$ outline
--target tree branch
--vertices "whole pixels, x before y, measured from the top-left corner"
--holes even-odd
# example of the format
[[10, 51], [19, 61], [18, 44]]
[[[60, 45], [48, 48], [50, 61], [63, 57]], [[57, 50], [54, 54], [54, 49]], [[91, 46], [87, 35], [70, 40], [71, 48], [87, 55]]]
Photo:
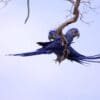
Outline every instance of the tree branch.
[[67, 0], [70, 1], [74, 6], [73, 13], [73, 17], [61, 24], [56, 30], [58, 35], [60, 35], [64, 44], [67, 44], [67, 41], [62, 33], [62, 30], [67, 26], [70, 24], [74, 23], [78, 20], [79, 16], [79, 8], [78, 10], [80, 3], [81, 0], [76, 0], [76, 2], [72, 0]]
[[73, 17], [61, 24], [56, 30], [58, 35], [60, 35], [62, 40], [62, 44], [64, 47], [63, 55], [62, 56], [60, 60], [62, 60], [60, 62], [66, 58], [64, 57], [68, 57], [69, 52], [67, 48], [68, 41], [67, 40], [63, 34], [62, 31], [64, 28], [70, 24], [74, 23], [78, 20], [79, 16], [79, 8], [78, 10], [80, 3], [81, 0], [75, 0], [77, 1], [71, 0], [67, 0], [72, 3], [74, 7], [73, 10], [72, 14], [73, 12]]
[[75, 2], [72, 0], [67, 0], [70, 1], [74, 6], [73, 13], [73, 17], [63, 23], [56, 29], [58, 34], [61, 35], [62, 33], [63, 28], [64, 28], [70, 24], [71, 24], [77, 21], [77, 20], [79, 16], [79, 10], [78, 9], [80, 4], [80, 0], [76, 0], [76, 2]]
[[26, 24], [29, 18], [30, 14], [30, 0], [27, 0], [27, 16], [25, 20], [24, 24]]

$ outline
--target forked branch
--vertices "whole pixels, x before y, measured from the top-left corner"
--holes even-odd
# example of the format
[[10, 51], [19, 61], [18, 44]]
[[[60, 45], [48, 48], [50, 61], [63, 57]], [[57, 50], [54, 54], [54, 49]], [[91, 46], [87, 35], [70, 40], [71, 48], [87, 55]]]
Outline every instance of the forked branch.
[[80, 3], [81, 0], [75, 0], [77, 1], [71, 0], [67, 0], [72, 3], [74, 7], [73, 10], [73, 14], [72, 12], [73, 16], [73, 17], [67, 20], [59, 26], [56, 30], [59, 35], [63, 34], [62, 33], [62, 30], [67, 26], [70, 24], [71, 24], [77, 21], [79, 17], [79, 8], [78, 10]]

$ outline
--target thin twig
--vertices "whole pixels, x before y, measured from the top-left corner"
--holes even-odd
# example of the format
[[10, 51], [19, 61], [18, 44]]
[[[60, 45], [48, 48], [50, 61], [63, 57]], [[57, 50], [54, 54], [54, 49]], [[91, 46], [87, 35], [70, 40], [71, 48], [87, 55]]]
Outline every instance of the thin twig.
[[25, 20], [24, 24], [26, 24], [29, 18], [30, 14], [30, 0], [27, 0], [27, 16]]

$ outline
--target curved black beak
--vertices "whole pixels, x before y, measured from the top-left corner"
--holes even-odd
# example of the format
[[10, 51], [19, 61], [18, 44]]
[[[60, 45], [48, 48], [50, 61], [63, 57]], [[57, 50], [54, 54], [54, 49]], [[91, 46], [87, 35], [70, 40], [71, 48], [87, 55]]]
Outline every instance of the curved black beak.
[[75, 37], [79, 38], [80, 37], [80, 33], [78, 32], [77, 32], [73, 34], [73, 37]]
[[49, 35], [48, 37], [49, 41], [51, 41], [55, 39], [54, 36]]
[[78, 39], [80, 37], [80, 33], [78, 32], [76, 36]]

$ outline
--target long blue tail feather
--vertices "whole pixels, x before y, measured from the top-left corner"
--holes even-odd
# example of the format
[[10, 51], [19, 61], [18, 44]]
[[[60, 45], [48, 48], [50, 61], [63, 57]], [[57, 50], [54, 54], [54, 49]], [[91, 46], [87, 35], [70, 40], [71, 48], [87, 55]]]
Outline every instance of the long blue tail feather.
[[69, 60], [74, 61], [75, 61], [82, 64], [83, 63], [87, 62], [100, 63], [100, 54], [95, 55], [91, 56], [86, 56], [79, 53], [71, 47], [69, 47], [70, 53], [70, 54], [68, 58]]
[[37, 51], [33, 52], [20, 53], [16, 54], [8, 54], [8, 56], [20, 56], [24, 57], [37, 55], [44, 54], [48, 54], [52, 53], [52, 51], [43, 49], [43, 48], [39, 49]]

